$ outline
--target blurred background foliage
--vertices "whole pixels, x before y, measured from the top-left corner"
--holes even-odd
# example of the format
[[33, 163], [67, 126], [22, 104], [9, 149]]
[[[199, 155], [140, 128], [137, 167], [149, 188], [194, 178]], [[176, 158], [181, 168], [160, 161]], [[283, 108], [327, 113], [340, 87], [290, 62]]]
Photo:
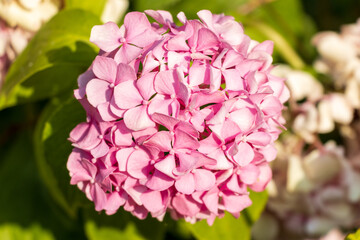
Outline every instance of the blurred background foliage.
[[[107, 216], [103, 213], [96, 213], [93, 206], [76, 187], [69, 184], [70, 180], [66, 167], [67, 157], [72, 149], [67, 139], [69, 131], [79, 122], [85, 120], [85, 114], [80, 106], [72, 97], [72, 91], [76, 86], [76, 77], [86, 70], [99, 50], [88, 41], [92, 25], [100, 24], [100, 15], [106, 1], [91, 0], [87, 1], [75, 0], [66, 0], [62, 5], [62, 10], [35, 35], [23, 53], [19, 56], [10, 69], [0, 94], [0, 182], [0, 239], [95, 239], [132, 239], [251, 239], [251, 226], [258, 219], [267, 199], [266, 193], [250, 193], [255, 205], [243, 212], [239, 220], [227, 215], [222, 219], [217, 219], [211, 228], [203, 221], [193, 225], [180, 221], [176, 222], [167, 217], [162, 223], [149, 217], [143, 221], [138, 220], [125, 211], [121, 211], [112, 216]], [[183, 11], [189, 19], [197, 18], [196, 13], [202, 9], [208, 9], [215, 13], [224, 13], [233, 16], [244, 25], [245, 31], [251, 38], [260, 41], [268, 39], [275, 41], [274, 63], [288, 63], [294, 68], [312, 72], [311, 65], [316, 55], [311, 39], [316, 32], [322, 30], [337, 30], [342, 24], [355, 22], [360, 15], [360, 4], [358, 0], [202, 0], [131, 0], [127, 11], [143, 11], [147, 9], [161, 9], [170, 11], [175, 17], [178, 12]]]

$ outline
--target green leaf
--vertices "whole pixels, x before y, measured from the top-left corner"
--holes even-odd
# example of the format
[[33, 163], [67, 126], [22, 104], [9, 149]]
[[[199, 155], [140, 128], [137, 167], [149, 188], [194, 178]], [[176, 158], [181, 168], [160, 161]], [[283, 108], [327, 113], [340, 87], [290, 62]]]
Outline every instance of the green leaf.
[[256, 222], [260, 217], [266, 205], [268, 199], [268, 195], [267, 191], [259, 192], [255, 192], [251, 190], [250, 191], [250, 197], [253, 203], [250, 207], [246, 208], [245, 211], [244, 211], [247, 216], [250, 223], [252, 224]]
[[224, 217], [220, 219], [216, 219], [213, 225], [209, 226], [206, 221], [203, 220], [193, 224], [186, 223], [182, 221], [197, 239], [202, 240], [213, 239], [230, 240], [234, 239], [243, 240], [250, 240], [251, 236], [251, 227], [256, 220], [260, 217], [260, 215], [264, 208], [267, 201], [267, 192], [262, 192], [258, 193], [256, 192], [250, 191], [250, 197], [254, 203], [250, 207], [242, 211], [239, 218], [235, 219], [231, 214], [227, 213], [226, 212]]
[[[311, 39], [316, 31], [315, 25], [309, 16], [304, 11], [300, 0], [278, 0], [263, 4], [255, 8], [250, 13], [246, 13], [239, 11], [231, 11], [229, 13], [234, 15], [237, 19], [243, 23], [245, 27], [245, 33], [257, 41], [272, 40], [275, 42], [275, 50], [287, 61], [292, 60], [292, 58], [299, 58], [292, 53], [289, 57], [285, 56], [289, 51], [288, 49], [282, 50], [284, 44], [287, 48], [291, 47], [296, 50], [307, 60], [312, 61], [315, 53], [313, 46], [311, 44]], [[296, 68], [303, 68], [305, 64], [300, 64], [289, 62]], [[265, 30], [263, 26], [267, 28]]]
[[100, 20], [93, 14], [82, 10], [74, 9], [61, 12], [44, 25], [31, 41], [23, 52], [12, 65], [8, 73], [0, 93], [0, 109], [1, 109], [25, 102], [34, 101], [54, 96], [61, 92], [75, 87], [77, 76], [88, 68], [97, 53], [97, 48], [88, 41], [92, 25], [101, 24]]
[[89, 240], [110, 240], [114, 239], [131, 240], [159, 240], [164, 239], [165, 227], [164, 223], [159, 222], [158, 220], [154, 219], [150, 216], [144, 220], [140, 220], [133, 216], [128, 212], [121, 209], [114, 215], [109, 216], [102, 213], [100, 214], [95, 212], [93, 208], [87, 210], [84, 217], [85, 221], [85, 233]]
[[359, 228], [356, 232], [351, 234], [347, 235], [346, 240], [360, 240], [360, 230]]
[[159, 0], [155, 1], [151, 0], [136, 0], [135, 2], [134, 0], [135, 9], [138, 11], [143, 11], [149, 9], [157, 10], [162, 9], [167, 9], [172, 6], [179, 3], [182, 0]]
[[102, 13], [107, 0], [85, 0], [87, 1], [81, 0], [65, 0], [65, 9], [82, 9], [91, 12], [96, 15], [100, 17]]
[[0, 239], [7, 240], [53, 240], [55, 239], [53, 235], [48, 231], [44, 229], [43, 229], [38, 225], [32, 225], [31, 227], [27, 228], [23, 228], [16, 224], [3, 224], [5, 225], [0, 225]]
[[242, 215], [236, 220], [230, 213], [226, 213], [224, 217], [220, 219], [216, 219], [213, 225], [209, 226], [205, 220], [200, 221], [194, 224], [186, 223], [188, 227], [195, 237], [196, 239], [201, 240], [215, 239], [228, 240], [236, 239], [239, 240], [250, 240], [250, 228], [245, 217]]
[[83, 193], [74, 186], [70, 185], [70, 180], [69, 173], [66, 167], [68, 157], [72, 150], [72, 146], [67, 139], [71, 130], [79, 123], [85, 121], [85, 112], [80, 103], [73, 97], [68, 98], [56, 98], [46, 107], [37, 125], [34, 138], [35, 140], [35, 150], [39, 171], [42, 178], [51, 194], [58, 204], [68, 213], [70, 217], [75, 217], [77, 208], [85, 202], [88, 203]]

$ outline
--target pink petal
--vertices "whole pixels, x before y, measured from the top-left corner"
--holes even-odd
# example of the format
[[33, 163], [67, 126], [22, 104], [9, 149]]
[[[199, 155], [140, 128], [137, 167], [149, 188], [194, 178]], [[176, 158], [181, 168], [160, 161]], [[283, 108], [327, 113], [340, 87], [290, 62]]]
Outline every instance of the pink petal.
[[221, 79], [222, 75], [220, 70], [216, 68], [212, 67], [209, 69], [211, 70], [210, 81], [210, 91], [213, 92], [219, 90], [221, 85]]
[[90, 187], [90, 193], [93, 201], [95, 205], [95, 209], [96, 211], [100, 211], [103, 210], [106, 205], [107, 199], [106, 195], [104, 191], [98, 184], [95, 184]]
[[231, 45], [237, 45], [241, 44], [244, 38], [244, 32], [242, 27], [238, 22], [234, 21], [226, 21], [226, 22], [222, 24], [219, 32], [222, 39], [224, 40]]
[[189, 71], [189, 82], [190, 86], [197, 86], [204, 83], [209, 83], [210, 81], [210, 69], [207, 64], [205, 64], [200, 61], [194, 61], [194, 62]]
[[135, 131], [143, 130], [150, 127], [156, 127], [155, 123], [151, 120], [147, 113], [147, 106], [145, 105], [141, 105], [143, 106], [138, 106], [129, 110], [125, 112], [124, 117], [124, 121], [127, 127], [132, 130]]
[[253, 127], [255, 119], [255, 115], [254, 111], [253, 111], [248, 108], [244, 108], [237, 110], [230, 113], [230, 115], [231, 119], [235, 122], [242, 132], [247, 132]]
[[114, 88], [114, 99], [115, 103], [119, 108], [124, 109], [129, 109], [134, 107], [142, 103], [143, 99], [136, 87], [134, 81], [130, 80], [131, 81], [126, 81], [119, 84]]
[[239, 174], [240, 180], [246, 184], [250, 185], [254, 183], [255, 183], [256, 179], [257, 180], [260, 173], [260, 171], [257, 166], [253, 165], [254, 164], [250, 164], [242, 168], [241, 169]]
[[196, 169], [194, 173], [193, 174], [195, 182], [195, 190], [198, 191], [206, 191], [212, 188], [215, 184], [215, 175], [210, 171], [203, 169]]
[[111, 215], [116, 213], [120, 206], [124, 205], [126, 201], [125, 200], [124, 198], [120, 196], [118, 192], [112, 192], [112, 193], [108, 195], [106, 203], [104, 207], [105, 210], [107, 215]]
[[133, 144], [131, 130], [127, 128], [124, 122], [125, 121], [119, 121], [115, 126], [113, 133], [113, 142], [114, 142], [116, 146], [129, 146]]
[[206, 207], [212, 212], [216, 214], [218, 213], [219, 197], [218, 195], [219, 191], [217, 188], [218, 187], [215, 187], [209, 191], [203, 196], [203, 200]]
[[194, 216], [200, 211], [200, 207], [201, 205], [192, 199], [191, 196], [182, 194], [176, 194], [174, 198], [172, 200], [172, 204], [177, 212], [185, 216], [193, 217]]
[[265, 146], [269, 144], [270, 144], [271, 140], [272, 140], [270, 135], [268, 133], [264, 132], [256, 132], [252, 133], [247, 136], [246, 137], [247, 142], [248, 142], [254, 145], [261, 146]]
[[90, 41], [97, 45], [98, 47], [106, 52], [110, 52], [116, 49], [120, 44], [118, 40], [122, 37], [122, 35], [120, 31], [118, 26], [114, 23], [113, 22], [109, 22], [102, 25], [97, 25], [92, 28], [91, 32]]
[[153, 117], [153, 115], [157, 113], [160, 114], [166, 115], [170, 115], [172, 114], [172, 110], [171, 105], [174, 101], [173, 99], [164, 99], [166, 98], [162, 95], [156, 95], [150, 102], [148, 109], [148, 113], [150, 114], [152, 119], [154, 120]]
[[270, 144], [260, 149], [259, 151], [264, 157], [268, 162], [273, 161], [276, 157], [277, 153], [277, 149], [275, 148], [273, 144]]
[[236, 69], [229, 69], [227, 70], [222, 72], [226, 82], [226, 89], [234, 91], [240, 91], [245, 89], [244, 82], [240, 75], [240, 72]]
[[72, 169], [71, 173], [73, 173], [70, 184], [76, 184], [79, 182], [85, 181], [89, 181], [94, 180], [95, 176], [97, 172], [97, 167], [89, 161], [85, 159], [78, 159], [77, 161], [77, 165], [73, 164], [74, 167], [76, 167]]
[[111, 98], [114, 90], [109, 87], [109, 82], [102, 80], [97, 79], [93, 79], [87, 84], [86, 88], [86, 92], [87, 98], [90, 104], [96, 107], [100, 104], [105, 102], [109, 102]]
[[243, 184], [239, 182], [239, 180], [238, 175], [234, 174], [227, 180], [226, 187], [234, 193], [238, 194], [242, 194], [247, 193], [246, 185]]
[[151, 171], [152, 167], [150, 166], [150, 162], [151, 160], [149, 156], [145, 151], [141, 150], [135, 150], [129, 157], [127, 163], [127, 172], [133, 177], [139, 179], [148, 178], [149, 176], [149, 172]]
[[248, 195], [224, 195], [223, 198], [225, 209], [231, 213], [237, 213], [250, 206], [251, 206], [252, 202]]
[[136, 12], [130, 12], [125, 16], [124, 21], [124, 25], [126, 29], [126, 39], [131, 43], [136, 45], [140, 47], [144, 47], [151, 43], [160, 38], [160, 36], [153, 31], [152, 32], [151, 26], [145, 14], [144, 13]]
[[151, 10], [145, 10], [144, 12], [151, 17], [156, 21], [161, 24], [164, 25], [171, 23], [173, 23], [173, 19], [171, 13], [167, 12], [168, 11], [158, 10], [157, 11]]
[[241, 62], [243, 61], [244, 57], [239, 53], [233, 50], [229, 50], [227, 53], [223, 63], [223, 67], [225, 68], [229, 68], [237, 65]]
[[156, 92], [161, 93], [159, 94], [170, 95], [175, 94], [175, 87], [177, 79], [177, 72], [173, 70], [166, 70], [168, 71], [163, 71], [158, 73], [155, 78], [154, 84]]
[[115, 61], [111, 58], [101, 56], [97, 56], [94, 61], [92, 67], [92, 69], [96, 77], [99, 79], [105, 80], [111, 83], [115, 82], [117, 70], [117, 65]]
[[[235, 136], [239, 134], [241, 131], [241, 130], [238, 125], [234, 122], [230, 120], [226, 120], [228, 121], [225, 121], [221, 129], [220, 135], [223, 140], [227, 140], [231, 139]], [[217, 133], [216, 131], [215, 133]]]
[[263, 165], [259, 165], [258, 167], [260, 171], [257, 181], [249, 187], [254, 191], [259, 192], [264, 191], [264, 190], [271, 179], [272, 177], [272, 171], [268, 164], [261, 164]]
[[166, 115], [164, 114], [159, 113], [155, 113], [151, 115], [151, 117], [153, 120], [155, 122], [165, 127], [169, 130], [173, 132], [175, 127], [175, 126], [181, 121], [177, 119]]
[[109, 149], [109, 147], [105, 141], [101, 141], [99, 145], [98, 146], [94, 148], [90, 151], [92, 155], [96, 158], [99, 158], [104, 156], [108, 153]]
[[[79, 88], [76, 94], [75, 93], [77, 99], [81, 99], [85, 97], [85, 90], [87, 83], [92, 79], [96, 77], [91, 69], [88, 69], [87, 71], [80, 75], [79, 76], [77, 80]], [[74, 93], [76, 91], [75, 89]]]
[[161, 192], [157, 191], [153, 191], [152, 190], [144, 192], [141, 196], [141, 201], [146, 209], [150, 212], [155, 212], [159, 211], [165, 207], [163, 203]]
[[175, 172], [178, 176], [179, 175], [183, 174], [195, 168], [199, 159], [198, 160], [198, 155], [195, 154], [194, 155], [192, 151], [190, 154], [179, 152], [176, 154], [179, 160], [179, 166], [175, 169], [174, 174]]
[[114, 60], [118, 63], [123, 63], [128, 64], [138, 57], [139, 57], [143, 50], [140, 48], [139, 47], [128, 44], [123, 44], [120, 48], [116, 53], [114, 57]]
[[171, 146], [172, 141], [172, 137], [169, 131], [161, 131], [156, 133], [143, 143], [145, 146], [149, 146], [158, 148], [160, 151], [165, 152], [169, 152], [172, 148], [172, 144]]
[[129, 156], [133, 153], [134, 149], [135, 148], [129, 147], [131, 148], [123, 148], [117, 151], [116, 154], [116, 159], [118, 163], [119, 172], [120, 171], [125, 172]]
[[283, 107], [278, 98], [273, 96], [267, 96], [262, 102], [260, 107], [264, 113], [265, 115], [274, 116], [280, 115], [281, 111]]
[[194, 192], [195, 190], [195, 182], [193, 174], [189, 173], [182, 176], [177, 180], [175, 182], [175, 188], [180, 192], [186, 194], [190, 194]]
[[142, 193], [144, 193], [147, 189], [145, 186], [141, 185], [138, 184], [138, 180], [128, 177], [125, 182], [123, 186], [123, 188], [129, 195], [134, 201], [136, 204], [141, 206], [142, 205], [141, 198]]
[[[234, 161], [241, 166], [245, 166], [249, 164], [254, 158], [254, 152], [252, 148], [249, 144], [242, 142], [238, 143], [240, 144], [235, 144], [233, 145], [236, 150], [232, 153], [231, 152], [232, 148], [230, 151], [229, 149], [229, 154], [232, 155]], [[231, 154], [236, 153], [233, 155]]]
[[154, 165], [155, 168], [161, 172], [172, 178], [176, 178], [175, 177], [173, 173], [173, 169], [174, 170], [176, 166], [175, 161], [175, 156], [171, 154], [168, 154], [165, 159], [161, 160]]
[[186, 37], [184, 33], [180, 33], [176, 35], [168, 41], [168, 45], [167, 46], [168, 50], [183, 51], [188, 51], [190, 49], [186, 42]]
[[234, 166], [227, 158], [224, 152], [225, 151], [220, 148], [206, 155], [211, 158], [216, 159], [216, 165], [211, 165], [207, 166], [208, 169], [217, 170], [224, 170], [233, 168]]
[[174, 183], [174, 182], [173, 178], [171, 178], [157, 170], [155, 170], [152, 176], [148, 182], [147, 181], [146, 186], [150, 189], [157, 191], [163, 191], [171, 187]]
[[134, 82], [137, 78], [136, 74], [133, 68], [128, 65], [123, 63], [119, 63], [119, 64], [117, 67], [116, 84], [122, 83], [123, 82], [133, 80]]
[[262, 51], [266, 52], [271, 55], [272, 55], [274, 46], [274, 43], [272, 41], [268, 40], [265, 41], [255, 46], [252, 51]]
[[199, 148], [200, 144], [199, 143], [196, 139], [185, 132], [180, 130], [176, 130], [175, 133], [175, 140], [173, 145], [174, 149], [195, 149]]
[[73, 145], [77, 147], [81, 148], [85, 150], [90, 150], [97, 146], [100, 142], [101, 140], [99, 137], [100, 133], [99, 130], [94, 124], [90, 123], [79, 123], [70, 133], [70, 140], [74, 143]]
[[206, 28], [201, 28], [198, 32], [198, 38], [196, 50], [199, 51], [203, 51], [211, 48], [215, 48], [217, 47], [219, 42], [217, 36], [210, 30]]
[[105, 102], [100, 104], [99, 104], [96, 109], [98, 110], [100, 116], [103, 121], [113, 121], [118, 119], [120, 117], [116, 115], [111, 111], [111, 107], [109, 102]]
[[154, 85], [154, 81], [156, 74], [155, 72], [151, 72], [144, 75], [139, 79], [137, 80], [136, 85], [139, 91], [143, 98], [143, 99], [148, 100], [155, 94]]

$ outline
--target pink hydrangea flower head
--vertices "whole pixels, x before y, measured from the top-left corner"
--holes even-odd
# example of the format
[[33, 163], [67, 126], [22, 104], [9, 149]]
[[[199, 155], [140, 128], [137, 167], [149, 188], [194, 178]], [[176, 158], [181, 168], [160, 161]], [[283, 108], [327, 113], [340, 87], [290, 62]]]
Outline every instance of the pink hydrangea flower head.
[[281, 112], [289, 94], [283, 79], [272, 76], [272, 42], [257, 43], [244, 34], [243, 27], [230, 16], [216, 15], [206, 10], [198, 12], [200, 20], [188, 20], [183, 12], [178, 15], [181, 26], [175, 24], [170, 13], [163, 11], [146, 10], [146, 14], [155, 20], [151, 25], [145, 13], [133, 12], [126, 15], [123, 27], [111, 22], [93, 27], [90, 38], [101, 50], [90, 67], [78, 80], [79, 89], [75, 90], [75, 95], [87, 112], [87, 121], [76, 126], [71, 133], [69, 138], [74, 147], [68, 161], [71, 183], [77, 185], [95, 205], [95, 210], [113, 214], [121, 207], [143, 220], [149, 213], [160, 221], [168, 211], [174, 219], [183, 218], [191, 223], [205, 218], [210, 225], [227, 211], [237, 218], [241, 211], [252, 204], [248, 190], [263, 191], [273, 175], [268, 163], [276, 157], [274, 145], [283, 122]]

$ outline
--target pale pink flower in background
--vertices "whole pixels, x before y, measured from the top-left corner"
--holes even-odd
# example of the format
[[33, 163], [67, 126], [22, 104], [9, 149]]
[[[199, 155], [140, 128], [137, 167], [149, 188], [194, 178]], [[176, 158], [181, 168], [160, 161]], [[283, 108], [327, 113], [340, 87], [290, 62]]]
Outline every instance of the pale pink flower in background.
[[4, 19], [8, 23], [10, 27], [14, 27], [18, 26], [28, 31], [34, 32], [40, 29], [43, 23], [47, 21], [59, 11], [62, 4], [62, 0], [21, 0], [17, 1], [13, 0], [7, 1], [0, 1], [0, 18]]
[[192, 223], [205, 218], [210, 226], [217, 217], [222, 217], [226, 210], [237, 218], [243, 209], [252, 204], [247, 187], [255, 191], [263, 191], [273, 175], [268, 163], [276, 157], [274, 145], [284, 121], [281, 115], [283, 104], [289, 97], [289, 92], [284, 83], [284, 79], [272, 75], [272, 43], [268, 41], [261, 43], [253, 41], [243, 33], [242, 26], [231, 17], [213, 14], [205, 10], [198, 12], [201, 20], [188, 20], [183, 12], [177, 15], [183, 26], [177, 26], [169, 12], [148, 10], [147, 14], [157, 21], [151, 24], [144, 13], [134, 12], [127, 14], [121, 27], [111, 22], [93, 27], [90, 40], [102, 50], [91, 66], [78, 80], [79, 89], [75, 90], [75, 95], [87, 111], [87, 122], [79, 124], [71, 133], [69, 138], [75, 148], [69, 158], [68, 168], [72, 177], [71, 184], [76, 184], [94, 202], [96, 211], [105, 210], [107, 214], [114, 214], [120, 206], [142, 220], [148, 213], [161, 221], [167, 211], [175, 219], [183, 218]]
[[320, 57], [315, 64], [315, 68], [320, 72], [322, 72], [331, 76], [334, 82], [336, 89], [344, 92], [348, 100], [354, 108], [359, 109], [360, 105], [360, 59], [359, 55], [360, 51], [360, 19], [356, 23], [342, 26], [340, 33], [332, 32], [321, 32], [314, 37], [313, 42], [317, 49], [320, 55]]
[[333, 142], [328, 142], [323, 146], [311, 151], [302, 150], [305, 141], [298, 137], [291, 135], [287, 135], [277, 144], [279, 152], [278, 157], [273, 163], [272, 167], [275, 173], [272, 182], [268, 185], [269, 199], [267, 207], [271, 212], [265, 213], [258, 223], [262, 226], [262, 222], [269, 222], [268, 226], [284, 226], [284, 229], [278, 231], [274, 235], [272, 239], [276, 239], [280, 236], [307, 236], [312, 238], [324, 235], [332, 229], [337, 228], [350, 229], [357, 226], [360, 215], [358, 210], [360, 202], [360, 192], [357, 187], [360, 179], [360, 172], [355, 169], [350, 161], [346, 159], [343, 147], [337, 145]]
[[33, 33], [25, 31], [20, 28], [12, 28], [8, 27], [6, 23], [0, 18], [0, 90], [5, 78], [8, 70], [11, 64], [15, 59], [23, 50], [26, 46], [30, 38], [32, 37]]

